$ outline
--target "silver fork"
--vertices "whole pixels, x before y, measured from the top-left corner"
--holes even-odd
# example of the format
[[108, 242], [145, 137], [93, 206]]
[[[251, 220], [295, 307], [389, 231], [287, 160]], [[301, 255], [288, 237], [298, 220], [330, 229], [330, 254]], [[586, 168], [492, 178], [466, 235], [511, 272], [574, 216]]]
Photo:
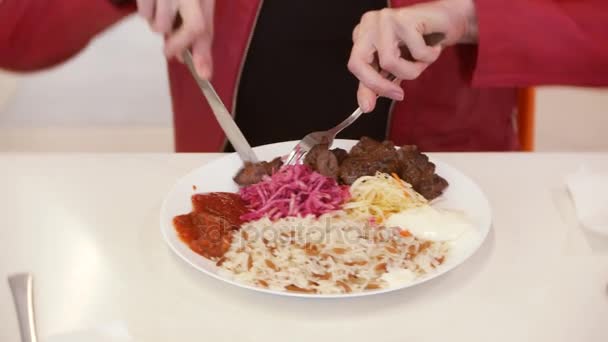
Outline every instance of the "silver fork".
[[[285, 163], [287, 165], [294, 165], [300, 163], [309, 151], [315, 146], [321, 144], [327, 144], [328, 148], [331, 147], [335, 138], [339, 133], [357, 120], [363, 113], [362, 109], [359, 106], [352, 114], [339, 124], [329, 130], [313, 132], [308, 134], [294, 147], [288, 156]], [[391, 81], [395, 81], [397, 77], [389, 74], [386, 78]], [[375, 97], [379, 99], [379, 96]]]
[[287, 165], [294, 165], [300, 163], [308, 152], [316, 145], [321, 144], [326, 144], [330, 147], [332, 145], [336, 135], [356, 121], [363, 113], [363, 112], [359, 106], [352, 114], [339, 124], [327, 131], [319, 131], [310, 133], [303, 138], [291, 151], [285, 163]]
[[[292, 165], [300, 163], [306, 155], [315, 145], [322, 144], [327, 144], [330, 148], [337, 134], [338, 134], [358, 119], [363, 113], [363, 112], [359, 106], [352, 114], [339, 124], [331, 129], [326, 131], [319, 131], [310, 133], [303, 138], [292, 150], [288, 156], [285, 163], [287, 165]], [[424, 36], [425, 43], [429, 46], [434, 46], [438, 44], [445, 38], [445, 34], [441, 33], [432, 33]], [[406, 48], [402, 47], [401, 50], [402, 58], [407, 60], [414, 61], [414, 59], [410, 53]], [[391, 81], [396, 81], [396, 76], [382, 72], [385, 77]]]

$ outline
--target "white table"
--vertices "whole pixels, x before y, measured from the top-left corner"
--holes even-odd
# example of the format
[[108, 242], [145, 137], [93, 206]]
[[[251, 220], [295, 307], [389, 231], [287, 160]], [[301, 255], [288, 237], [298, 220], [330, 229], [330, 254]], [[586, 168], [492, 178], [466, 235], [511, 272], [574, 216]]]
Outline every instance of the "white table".
[[[384, 295], [345, 300], [308, 300], [270, 296], [230, 286], [195, 271], [172, 254], [161, 238], [158, 221], [160, 204], [165, 194], [180, 176], [218, 155], [78, 155], [0, 155], [0, 276], [19, 271], [30, 271], [34, 274], [35, 304], [41, 337], [115, 321], [125, 322], [136, 341], [322, 341], [499, 341], [608, 342], [608, 241], [587, 233], [577, 226], [562, 178], [583, 163], [608, 173], [608, 154], [443, 154], [435, 156], [450, 163], [472, 177], [487, 193], [494, 211], [494, 227], [488, 239], [479, 252], [459, 268], [443, 277], [414, 288]], [[18, 341], [18, 328], [7, 282], [0, 282], [0, 341]]]

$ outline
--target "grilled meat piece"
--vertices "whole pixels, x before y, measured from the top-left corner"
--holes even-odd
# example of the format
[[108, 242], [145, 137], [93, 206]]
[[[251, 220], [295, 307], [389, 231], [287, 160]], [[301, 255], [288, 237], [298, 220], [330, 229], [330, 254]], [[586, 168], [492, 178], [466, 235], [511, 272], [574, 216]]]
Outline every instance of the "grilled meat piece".
[[380, 153], [396, 153], [394, 144], [390, 141], [379, 142], [371, 138], [367, 137], [362, 137], [356, 145], [352, 147], [349, 153], [349, 157], [368, 157], [373, 154]]
[[[412, 185], [414, 189], [427, 199], [431, 200], [441, 195], [448, 185], [447, 181], [435, 173], [435, 165], [413, 145], [406, 145], [397, 150], [391, 141], [380, 142], [367, 137], [362, 137], [358, 143], [348, 152], [338, 148], [329, 151], [327, 144], [321, 144], [313, 147], [307, 154], [303, 163], [323, 175], [336, 179], [342, 183], [350, 185], [361, 176], [373, 175], [377, 172], [389, 173], [396, 173], [404, 180]], [[235, 182], [242, 186], [258, 183], [266, 175], [270, 175], [279, 169], [283, 164], [280, 158], [276, 158], [270, 162], [246, 163], [234, 178]]]
[[319, 154], [317, 158], [315, 170], [321, 174], [327, 177], [331, 177], [332, 178], [337, 179], [339, 173], [340, 167], [337, 158], [335, 154], [328, 150], [325, 150]]
[[399, 168], [399, 164], [398, 160], [390, 157], [382, 158], [349, 157], [340, 165], [340, 181], [349, 185], [353, 183], [358, 178], [362, 176], [375, 175], [376, 172], [392, 173], [397, 172]]
[[304, 160], [304, 164], [308, 166], [312, 169], [325, 176], [330, 177], [336, 179], [338, 175], [339, 171], [339, 165], [338, 160], [336, 156], [333, 152], [328, 150], [328, 144], [320, 144], [314, 146], [306, 155]]
[[435, 165], [413, 145], [406, 145], [397, 150], [391, 141], [379, 142], [364, 136], [351, 150], [348, 156], [340, 165], [340, 180], [346, 184], [351, 184], [360, 176], [373, 175], [378, 171], [386, 173], [396, 173], [404, 180], [412, 185], [414, 189], [427, 199], [431, 200], [441, 195], [448, 185], [447, 181], [435, 173]]
[[404, 145], [398, 152], [401, 169], [399, 174], [401, 178], [412, 185], [414, 189], [427, 199], [431, 200], [441, 195], [448, 185], [447, 181], [435, 173], [435, 164], [429, 161], [428, 157], [420, 152], [416, 146], [412, 145]]
[[269, 162], [264, 161], [255, 163], [246, 162], [233, 179], [237, 184], [241, 186], [245, 186], [255, 184], [261, 181], [264, 176], [270, 175], [278, 170], [283, 164], [283, 163], [280, 157], [278, 157]]
[[415, 190], [428, 200], [434, 199], [442, 195], [444, 191], [449, 185], [447, 180], [436, 174], [435, 174], [429, 179], [422, 180], [414, 186]]
[[339, 164], [340, 164], [348, 157], [348, 153], [346, 150], [339, 148], [335, 148], [331, 150], [330, 151], [336, 156], [338, 163]]
[[399, 173], [400, 167], [399, 156], [392, 142], [386, 141], [381, 143], [370, 138], [364, 137], [351, 149], [348, 157], [340, 164], [340, 179], [343, 183], [351, 185], [357, 178], [362, 176], [373, 175], [378, 171], [388, 173]]
[[315, 170], [316, 162], [318, 158], [319, 154], [320, 154], [324, 151], [328, 151], [328, 145], [326, 144], [319, 144], [314, 146], [313, 146], [306, 155], [303, 162], [305, 166], [306, 165]]

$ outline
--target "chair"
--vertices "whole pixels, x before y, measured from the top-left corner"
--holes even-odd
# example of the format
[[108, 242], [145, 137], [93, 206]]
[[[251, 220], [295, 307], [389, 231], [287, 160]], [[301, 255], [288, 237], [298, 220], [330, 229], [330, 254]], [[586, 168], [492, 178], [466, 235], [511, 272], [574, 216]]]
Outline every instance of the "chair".
[[523, 88], [518, 91], [517, 127], [518, 125], [519, 141], [521, 151], [530, 152], [534, 150], [535, 140], [535, 88]]

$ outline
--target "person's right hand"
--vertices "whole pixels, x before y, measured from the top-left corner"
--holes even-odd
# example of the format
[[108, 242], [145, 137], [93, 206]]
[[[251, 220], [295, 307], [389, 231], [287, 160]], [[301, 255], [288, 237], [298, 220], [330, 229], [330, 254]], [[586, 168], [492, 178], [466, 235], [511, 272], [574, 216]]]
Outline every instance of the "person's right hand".
[[[153, 30], [166, 36], [164, 52], [167, 58], [177, 57], [180, 61], [183, 53], [186, 49], [191, 48], [195, 67], [200, 77], [204, 79], [210, 79], [212, 72], [212, 64], [211, 49], [213, 38], [213, 24], [215, 0], [137, 0], [138, 11], [148, 22]], [[182, 19], [182, 25], [174, 31], [174, 24], [179, 12]]]

